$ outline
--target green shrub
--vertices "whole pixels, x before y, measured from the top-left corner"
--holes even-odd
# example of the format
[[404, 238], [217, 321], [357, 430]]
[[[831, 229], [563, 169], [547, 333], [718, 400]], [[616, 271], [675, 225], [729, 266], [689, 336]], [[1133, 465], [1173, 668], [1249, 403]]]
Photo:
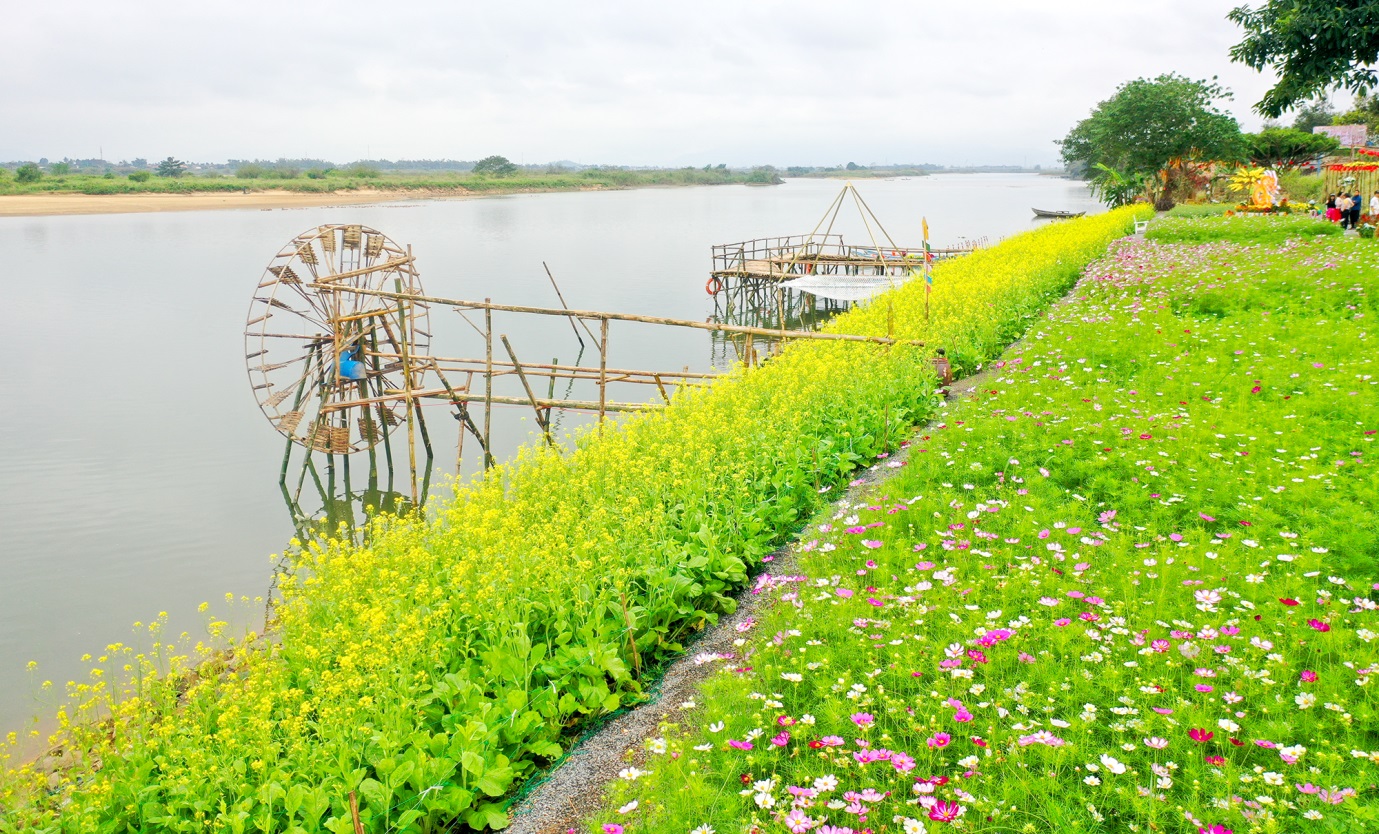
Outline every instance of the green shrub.
[[1292, 203], [1304, 203], [1313, 202], [1323, 199], [1324, 193], [1324, 178], [1320, 175], [1307, 175], [1297, 171], [1285, 171], [1280, 176], [1279, 181], [1281, 189]]
[[43, 177], [43, 173], [37, 164], [33, 163], [26, 163], [18, 168], [15, 173], [17, 182], [22, 183], [32, 183], [37, 182]]
[[142, 183], [148, 181], [151, 177], [151, 173], [147, 171], [136, 171], [129, 174], [128, 178], [130, 181]]

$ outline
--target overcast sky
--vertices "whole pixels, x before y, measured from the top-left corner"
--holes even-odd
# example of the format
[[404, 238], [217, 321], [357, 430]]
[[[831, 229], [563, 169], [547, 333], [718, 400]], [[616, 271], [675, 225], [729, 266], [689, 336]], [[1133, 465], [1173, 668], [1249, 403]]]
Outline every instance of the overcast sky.
[[904, 163], [1054, 163], [1057, 140], [1125, 80], [1169, 72], [1219, 80], [1236, 93], [1230, 108], [1248, 131], [1260, 126], [1251, 109], [1271, 80], [1228, 59], [1240, 32], [1224, 15], [1241, 0], [952, 0], [609, 2], [402, 0], [392, 2], [216, 0], [47, 0], [7, 6], [0, 62], [0, 160], [80, 158], [223, 160], [234, 158], [316, 157], [342, 163], [361, 158], [477, 158], [496, 153], [527, 164], [559, 160], [637, 165]]

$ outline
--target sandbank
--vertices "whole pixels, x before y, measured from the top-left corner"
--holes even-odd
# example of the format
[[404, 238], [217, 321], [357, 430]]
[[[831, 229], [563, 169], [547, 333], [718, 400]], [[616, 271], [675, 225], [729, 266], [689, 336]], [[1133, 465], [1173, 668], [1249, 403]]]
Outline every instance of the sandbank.
[[[0, 217], [215, 210], [222, 209], [258, 209], [297, 208], [360, 204], [433, 198], [439, 195], [410, 191], [364, 190], [323, 193], [306, 193], [281, 190], [265, 190], [248, 192], [204, 192], [182, 194], [156, 193], [93, 195], [71, 193], [0, 195]], [[468, 196], [461, 193], [447, 193], [446, 198]]]

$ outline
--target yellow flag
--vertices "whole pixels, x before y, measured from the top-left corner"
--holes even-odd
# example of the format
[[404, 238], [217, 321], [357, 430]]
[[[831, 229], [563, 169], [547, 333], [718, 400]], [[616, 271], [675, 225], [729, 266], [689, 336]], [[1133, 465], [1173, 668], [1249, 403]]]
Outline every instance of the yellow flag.
[[929, 229], [927, 222], [927, 217], [923, 217], [922, 220], [923, 238], [926, 242], [928, 239], [930, 234]]

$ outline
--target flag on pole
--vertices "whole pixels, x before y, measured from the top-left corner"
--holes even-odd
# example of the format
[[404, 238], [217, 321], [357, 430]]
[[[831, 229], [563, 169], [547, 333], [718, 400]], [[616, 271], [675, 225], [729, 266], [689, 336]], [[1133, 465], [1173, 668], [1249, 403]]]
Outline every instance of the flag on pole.
[[924, 257], [924, 272], [926, 283], [926, 293], [933, 284], [931, 268], [933, 257], [929, 239], [930, 234], [926, 216], [922, 218], [923, 241]]

